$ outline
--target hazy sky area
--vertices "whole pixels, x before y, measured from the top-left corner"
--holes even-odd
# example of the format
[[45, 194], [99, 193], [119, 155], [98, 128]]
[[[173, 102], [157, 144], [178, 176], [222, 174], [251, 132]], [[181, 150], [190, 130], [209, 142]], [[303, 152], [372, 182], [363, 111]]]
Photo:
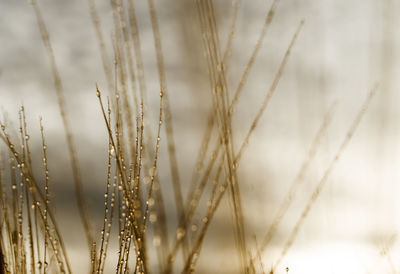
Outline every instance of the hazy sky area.
[[[283, 245], [311, 195], [332, 160], [369, 91], [379, 83], [376, 95], [311, 211], [277, 273], [284, 273], [287, 266], [292, 274], [337, 273], [396, 273], [400, 271], [400, 242], [397, 237], [400, 229], [400, 130], [399, 61], [400, 35], [399, 28], [400, 0], [281, 0], [233, 115], [236, 150], [240, 146], [272, 82], [280, 63], [300, 21], [304, 19], [305, 23], [293, 48], [279, 85], [258, 125], [240, 162], [239, 175], [249, 244], [254, 245], [254, 234], [260, 242], [304, 160], [327, 111], [336, 102], [332, 120], [291, 206], [269, 248], [262, 256], [265, 266], [272, 265], [279, 256]], [[76, 211], [69, 157], [49, 64], [32, 7], [26, 0], [0, 0], [0, 107], [17, 130], [18, 110], [23, 103], [26, 111], [33, 156], [41, 169], [39, 116], [43, 117], [48, 145], [50, 174], [56, 193], [56, 212], [67, 243], [76, 272], [88, 262], [81, 256], [83, 233]], [[85, 190], [96, 224], [100, 228], [107, 162], [107, 132], [95, 92], [95, 83], [107, 94], [107, 89], [98, 45], [90, 17], [87, 1], [38, 0], [47, 26], [64, 88], [69, 121], [76, 140]], [[176, 0], [156, 0], [155, 4], [158, 12], [178, 159], [182, 181], [189, 181], [206, 124], [211, 95], [194, 1]], [[231, 55], [226, 65], [228, 86], [232, 95], [258, 38], [272, 1], [268, 0], [241, 1]], [[237, 266], [230, 205], [226, 198], [219, 209], [208, 234], [198, 264], [198, 273], [232, 273]], [[143, 53], [150, 114], [148, 125], [155, 134], [158, 113], [159, 87], [153, 37], [146, 1], [136, 1], [139, 27]], [[233, 9], [230, 0], [216, 0], [215, 5], [221, 45], [226, 45]], [[112, 56], [112, 12], [108, 1], [96, 0], [108, 53]], [[160, 178], [165, 181], [165, 196], [172, 195], [168, 161], [167, 144], [162, 132], [159, 170]], [[170, 208], [171, 232], [176, 221], [174, 200], [166, 198], [166, 205]]]

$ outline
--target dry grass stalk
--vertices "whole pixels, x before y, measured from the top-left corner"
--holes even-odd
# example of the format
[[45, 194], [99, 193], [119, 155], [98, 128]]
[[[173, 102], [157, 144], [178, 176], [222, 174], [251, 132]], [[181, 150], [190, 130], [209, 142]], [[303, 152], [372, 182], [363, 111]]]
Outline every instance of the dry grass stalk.
[[277, 268], [293, 244], [298, 234], [301, 227], [308, 216], [309, 212], [319, 196], [335, 166], [339, 160], [353, 136], [355, 132], [370, 104], [373, 98], [377, 91], [378, 85], [369, 92], [367, 96], [355, 118], [347, 132], [343, 140], [321, 179], [315, 188], [304, 209], [303, 210], [301, 215], [294, 226], [283, 248], [280, 256], [275, 264], [274, 268]]
[[[76, 151], [67, 116], [62, 84], [46, 27], [37, 2], [32, 3], [49, 60], [70, 155], [78, 206], [89, 248], [90, 273], [105, 273], [107, 264], [111, 259], [116, 273], [150, 273], [155, 265], [148, 242], [152, 239], [157, 257], [158, 273], [194, 273], [210, 225], [224, 196], [228, 191], [233, 219], [234, 237], [239, 258], [240, 273], [265, 273], [261, 254], [266, 249], [280, 222], [290, 206], [293, 197], [319, 147], [319, 143], [331, 119], [331, 110], [327, 114], [289, 191], [260, 246], [255, 238], [255, 251], [251, 252], [245, 221], [245, 214], [238, 176], [238, 166], [245, 150], [276, 90], [304, 21], [301, 21], [291, 40], [262, 103], [236, 153], [232, 116], [276, 12], [280, 0], [274, 0], [267, 14], [259, 37], [231, 98], [227, 80], [228, 63], [233, 45], [240, 1], [235, 0], [225, 48], [222, 52], [217, 19], [213, 0], [195, 0], [210, 86], [211, 102], [207, 123], [186, 196], [182, 194], [183, 181], [180, 176], [174, 136], [172, 111], [170, 101], [175, 98], [168, 93], [166, 72], [157, 12], [153, 0], [148, 0], [148, 8], [153, 34], [159, 84], [159, 103], [155, 137], [145, 122], [152, 115], [147, 109], [147, 93], [144, 74], [144, 65], [134, 0], [111, 0], [113, 23], [114, 79], [100, 24], [100, 20], [94, 0], [88, 0], [92, 23], [95, 30], [109, 93], [107, 109], [103, 104], [102, 94], [96, 85], [96, 92], [109, 140], [104, 144], [107, 151], [107, 163], [105, 183], [103, 219], [97, 235], [93, 234], [89, 224]], [[3, 122], [0, 137], [10, 153], [8, 177], [6, 175], [6, 162], [3, 158], [0, 164], [1, 221], [0, 226], [0, 271], [20, 273], [72, 273], [66, 250], [54, 213], [49, 206], [50, 200], [50, 185], [47, 149], [42, 121], [40, 120], [43, 159], [44, 181], [38, 183], [34, 173], [24, 108], [20, 112], [19, 138], [12, 138]], [[373, 96], [375, 89], [370, 94], [325, 174], [312, 195], [284, 247], [275, 269], [291, 247], [301, 226], [326, 182], [329, 175], [353, 135]], [[163, 190], [165, 185], [158, 171], [160, 163], [160, 150], [163, 124], [165, 124], [165, 133], [173, 195], [176, 207], [176, 237], [169, 238], [169, 216], [166, 212]], [[115, 240], [119, 253], [110, 256], [109, 246]], [[201, 221], [202, 225], [198, 227], [196, 214], [201, 211], [204, 206], [205, 212]], [[183, 266], [176, 263], [176, 253], [182, 249]], [[9, 177], [11, 189], [7, 189], [5, 181]], [[113, 226], [118, 239], [111, 236]]]
[[71, 132], [71, 128], [67, 117], [66, 110], [63, 87], [56, 63], [54, 54], [49, 37], [49, 35], [41, 12], [36, 0], [32, 0], [31, 3], [34, 9], [42, 40], [44, 44], [50, 63], [51, 70], [54, 82], [58, 103], [67, 141], [68, 150], [69, 152], [74, 181], [75, 193], [79, 210], [80, 217], [83, 224], [89, 250], [94, 240], [92, 234], [85, 201], [83, 195], [83, 190], [81, 177], [79, 167], [79, 162], [76, 150], [75, 142]]

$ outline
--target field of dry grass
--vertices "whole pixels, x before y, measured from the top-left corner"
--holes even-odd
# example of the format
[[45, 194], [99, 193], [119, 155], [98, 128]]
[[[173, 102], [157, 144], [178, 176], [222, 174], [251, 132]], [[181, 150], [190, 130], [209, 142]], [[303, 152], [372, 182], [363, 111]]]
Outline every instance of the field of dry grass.
[[[0, 183], [0, 273], [308, 273], [375, 273], [375, 268], [357, 259], [351, 267], [339, 261], [343, 268], [317, 269], [324, 266], [320, 259], [307, 258], [295, 248], [299, 237], [332, 180], [336, 169], [342, 170], [334, 181], [346, 181], [360, 173], [367, 177], [378, 172], [372, 168], [370, 173], [359, 171], [365, 169], [362, 139], [351, 153], [351, 160], [341, 161], [360, 128], [368, 136], [370, 121], [383, 110], [377, 107], [377, 99], [386, 104], [390, 98], [388, 73], [360, 84], [364, 89], [345, 96], [320, 96], [313, 92], [279, 98], [279, 87], [286, 91], [301, 89], [291, 78], [305, 78], [306, 85], [313, 80], [304, 70], [312, 65], [312, 58], [305, 60], [296, 48], [299, 43], [309, 45], [303, 41], [314, 37], [307, 29], [309, 19], [284, 1], [272, 0], [260, 7], [243, 1], [181, 0], [168, 1], [176, 13], [165, 13], [165, 3], [158, 1], [111, 0], [108, 4], [94, 0], [87, 0], [86, 23], [91, 25], [97, 69], [101, 70], [96, 79], [82, 67], [91, 65], [82, 60], [76, 61], [76, 81], [64, 81], [63, 66], [59, 66], [57, 48], [79, 48], [79, 43], [53, 44], [54, 25], [48, 23], [47, 5], [53, 4], [40, 0], [30, 0], [28, 4], [37, 36], [34, 41], [41, 43], [41, 60], [47, 68], [51, 92], [43, 109], [52, 108], [54, 117], [31, 117], [30, 108], [37, 91], [24, 95], [25, 99], [18, 107], [17, 115], [5, 113], [1, 116]], [[390, 228], [383, 223], [376, 256], [380, 258], [381, 273], [397, 273], [396, 252], [396, 223]], [[315, 244], [323, 233], [321, 219], [333, 218], [329, 225], [343, 231], [340, 241], [346, 241], [346, 229], [330, 208], [322, 208], [315, 222], [320, 225], [310, 231], [313, 248], [322, 248], [323, 244]], [[388, 114], [378, 130], [385, 139], [396, 115]], [[86, 96], [73, 91], [85, 76], [92, 83]], [[362, 213], [347, 216], [345, 207], [340, 210], [350, 223], [363, 222]], [[311, 261], [303, 267], [315, 264], [317, 270], [302, 270], [300, 261]], [[387, 208], [383, 212], [396, 218], [398, 210]], [[352, 187], [351, 191], [363, 193], [363, 184]], [[256, 133], [263, 128], [269, 132], [266, 139]], [[325, 254], [347, 253], [339, 247]], [[396, 202], [398, 188], [388, 189]], [[255, 13], [262, 14], [261, 18], [246, 22]], [[296, 111], [293, 105], [304, 100], [305, 104]], [[272, 47], [267, 64], [264, 50]], [[46, 130], [56, 124], [56, 133]], [[354, 180], [371, 183], [361, 176]], [[242, 41], [244, 32], [251, 38]], [[370, 205], [357, 207], [361, 212]], [[332, 201], [324, 196], [324, 205]], [[349, 199], [357, 203], [359, 195]], [[77, 114], [79, 106], [86, 111]], [[301, 246], [308, 246], [301, 237]], [[345, 112], [342, 105], [351, 106]]]

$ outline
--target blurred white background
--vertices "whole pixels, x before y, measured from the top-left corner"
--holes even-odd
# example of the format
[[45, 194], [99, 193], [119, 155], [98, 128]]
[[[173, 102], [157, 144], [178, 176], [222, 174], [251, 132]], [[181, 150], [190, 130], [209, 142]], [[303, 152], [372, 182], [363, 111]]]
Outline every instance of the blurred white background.
[[[270, 247], [263, 257], [266, 267], [273, 264], [313, 190], [323, 175], [368, 92], [376, 83], [380, 83], [377, 94], [301, 230], [296, 240], [277, 273], [284, 273], [287, 265], [291, 273], [393, 273], [393, 267], [399, 272], [400, 247], [396, 237], [400, 226], [400, 152], [399, 131], [400, 127], [399, 62], [400, 34], [398, 28], [399, 0], [346, 0], [282, 0], [254, 65], [235, 113], [233, 126], [239, 147], [272, 81], [280, 62], [300, 20], [305, 18], [305, 24], [295, 45], [279, 85], [245, 152], [239, 171], [247, 233], [261, 240], [297, 172], [330, 105], [337, 100], [338, 107], [302, 186]], [[88, 261], [81, 256], [83, 234], [80, 226], [71, 221], [77, 219], [69, 161], [64, 134], [48, 62], [32, 7], [25, 0], [0, 0], [0, 105], [13, 122], [17, 123], [17, 112], [21, 104], [25, 105], [34, 153], [40, 151], [39, 116], [43, 116], [48, 143], [51, 177], [56, 188], [57, 211], [76, 272]], [[39, 4], [46, 22], [64, 87], [68, 114], [77, 144], [85, 190], [94, 210], [100, 205], [104, 190], [107, 144], [106, 131], [95, 94], [95, 82], [105, 91], [106, 86], [99, 52], [86, 1], [40, 0]], [[206, 114], [211, 103], [208, 80], [194, 4], [180, 0], [158, 1], [156, 5], [160, 24], [176, 141], [178, 161], [183, 182], [189, 180], [206, 122]], [[228, 63], [228, 86], [234, 90], [257, 40], [272, 1], [251, 0], [241, 2], [231, 56]], [[224, 201], [206, 238], [198, 266], [199, 273], [232, 273], [236, 261], [228, 202]], [[136, 1], [149, 98], [149, 108], [156, 118], [158, 107], [158, 82], [154, 46], [146, 1]], [[231, 0], [215, 1], [221, 44], [225, 45], [233, 10]], [[111, 57], [112, 17], [110, 3], [96, 0], [107, 46]], [[165, 138], [163, 138], [160, 165], [161, 178], [169, 179]], [[102, 220], [100, 211], [93, 210], [98, 220]]]

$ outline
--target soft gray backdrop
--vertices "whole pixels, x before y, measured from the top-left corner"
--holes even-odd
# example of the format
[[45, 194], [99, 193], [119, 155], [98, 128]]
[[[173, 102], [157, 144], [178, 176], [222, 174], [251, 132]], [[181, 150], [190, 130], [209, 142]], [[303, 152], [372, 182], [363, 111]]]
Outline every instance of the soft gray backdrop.
[[[304, 18], [306, 22], [275, 94], [251, 140], [240, 167], [246, 223], [249, 235], [255, 234], [260, 241], [299, 167], [327, 109], [335, 101], [339, 101], [334, 118], [321, 147], [307, 174], [305, 182], [291, 209], [282, 224], [270, 250], [265, 253], [265, 264], [270, 265], [274, 261], [314, 187], [323, 174], [366, 95], [376, 82], [380, 83], [379, 91], [301, 231], [278, 273], [289, 265], [291, 273], [391, 273], [390, 258], [379, 253], [387, 245], [393, 245], [389, 254], [394, 262], [398, 262], [400, 251], [398, 242], [390, 240], [400, 228], [400, 189], [399, 102], [398, 87], [400, 34], [398, 28], [399, 0], [347, 0], [282, 0], [250, 76], [234, 117], [234, 128], [238, 144], [243, 139], [300, 20]], [[71, 182], [71, 174], [64, 135], [48, 63], [32, 7], [23, 0], [0, 0], [0, 105], [15, 124], [19, 105], [25, 104], [34, 153], [40, 151], [38, 117], [43, 116], [48, 141], [51, 176], [56, 187], [57, 211], [77, 273], [88, 261], [81, 256], [83, 235], [81, 227], [73, 222], [77, 217]], [[64, 87], [69, 119], [73, 125], [86, 190], [93, 208], [100, 206], [105, 180], [107, 138], [94, 90], [95, 83], [106, 89], [99, 52], [86, 1], [40, 0], [39, 4], [48, 28]], [[176, 140], [179, 165], [184, 181], [189, 179], [204, 126], [210, 98], [200, 39], [195, 41], [198, 30], [196, 12], [191, 4], [176, 0], [156, 1], [161, 29]], [[254, 46], [272, 0], [252, 0], [241, 3], [231, 59], [228, 64], [228, 84], [234, 89]], [[220, 237], [232, 229], [227, 226], [231, 220], [228, 203], [224, 202], [207, 237], [198, 271], [206, 273], [216, 268], [222, 273], [232, 271], [236, 257], [232, 236]], [[145, 72], [150, 101], [149, 108], [157, 115], [158, 91], [155, 55], [146, 1], [137, 1], [138, 18], [145, 63]], [[232, 13], [232, 2], [215, 0], [222, 46], [226, 39]], [[101, 16], [103, 29], [110, 55], [112, 20], [109, 2], [96, 0]], [[160, 174], [169, 180], [166, 147], [162, 142]]]

